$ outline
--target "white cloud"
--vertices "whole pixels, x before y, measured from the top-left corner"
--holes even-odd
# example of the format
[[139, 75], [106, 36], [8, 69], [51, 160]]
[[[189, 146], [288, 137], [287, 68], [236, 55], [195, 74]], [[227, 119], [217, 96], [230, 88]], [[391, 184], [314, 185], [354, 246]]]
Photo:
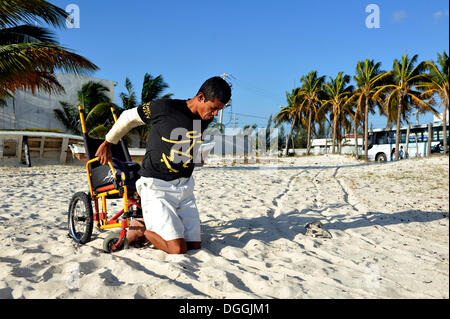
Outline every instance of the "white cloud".
[[400, 22], [398, 23], [404, 22], [405, 18], [406, 18], [407, 14], [405, 10], [401, 10], [399, 11], [395, 11], [393, 15], [392, 20], [395, 22]]
[[443, 17], [449, 17], [449, 9], [448, 9], [444, 11], [442, 10], [440, 10], [434, 13], [434, 17], [435, 21], [437, 21], [441, 19]]

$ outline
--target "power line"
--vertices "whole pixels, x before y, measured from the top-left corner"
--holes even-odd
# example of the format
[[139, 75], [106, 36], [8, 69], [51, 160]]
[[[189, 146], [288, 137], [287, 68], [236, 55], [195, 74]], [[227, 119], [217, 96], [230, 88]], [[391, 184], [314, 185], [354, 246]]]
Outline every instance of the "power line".
[[[269, 117], [265, 117], [258, 115], [233, 112], [231, 99], [220, 112], [220, 119], [219, 121], [220, 127], [227, 126], [233, 122], [234, 128], [237, 124], [237, 117], [235, 116], [240, 116], [263, 120], [267, 121]], [[245, 89], [250, 90], [259, 95], [268, 98], [275, 100], [275, 98], [272, 94], [274, 93], [266, 90], [260, 89], [243, 81], [239, 80], [234, 76], [230, 74], [224, 73], [220, 76], [226, 81], [231, 84], [231, 79], [239, 81], [238, 85]], [[227, 122], [223, 124], [223, 118], [224, 112], [228, 109], [229, 111], [229, 118]], [[226, 107], [229, 106], [229, 108]]]
[[232, 113], [240, 116], [249, 117], [263, 119], [267, 120], [269, 118], [268, 116], [266, 117], [254, 115], [248, 114], [237, 113], [235, 112], [236, 113]]
[[[220, 120], [219, 125], [220, 123], [220, 128], [222, 131], [223, 119], [223, 114], [224, 110], [222, 109], [220, 112]], [[228, 82], [226, 78], [231, 76], [228, 74], [224, 73], [221, 75], [222, 79], [223, 79]], [[229, 106], [231, 101], [231, 100], [223, 107], [226, 108], [228, 104]]]
[[274, 103], [276, 99], [277, 100], [277, 104], [279, 100], [278, 98], [275, 98], [275, 96], [274, 92], [271, 92], [266, 89], [262, 89], [255, 86], [251, 84], [241, 80], [231, 75], [229, 76], [234, 78], [233, 79], [237, 80], [238, 84], [243, 88], [247, 90], [252, 91], [258, 95], [271, 99]]

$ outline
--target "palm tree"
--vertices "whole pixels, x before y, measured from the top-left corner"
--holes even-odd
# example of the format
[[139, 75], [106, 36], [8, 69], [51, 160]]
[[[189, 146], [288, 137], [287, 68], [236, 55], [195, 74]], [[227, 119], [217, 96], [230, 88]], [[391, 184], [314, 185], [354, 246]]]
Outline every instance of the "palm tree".
[[81, 87], [81, 89], [77, 92], [78, 102], [83, 108], [87, 115], [94, 107], [101, 103], [108, 102], [112, 101], [108, 95], [109, 90], [106, 86], [99, 82], [89, 81]]
[[53, 111], [56, 117], [64, 126], [67, 129], [76, 135], [81, 135], [81, 129], [79, 121], [79, 117], [77, 109], [74, 106], [67, 102], [60, 101], [60, 102], [62, 109], [54, 109]]
[[143, 85], [141, 96], [141, 102], [142, 104], [150, 102], [157, 99], [171, 98], [174, 95], [171, 93], [167, 93], [169, 94], [162, 95], [162, 93], [165, 89], [169, 87], [167, 83], [164, 82], [162, 75], [158, 75], [157, 77], [154, 77], [150, 74], [146, 73], [144, 76], [144, 80]]
[[[327, 117], [328, 113], [326, 109], [321, 107], [318, 111], [316, 115], [315, 120], [317, 122], [318, 126], [318, 131], [316, 135], [316, 138], [324, 138], [325, 140], [325, 149], [324, 151], [326, 155], [328, 151], [328, 136], [329, 136], [332, 125], [328, 116]], [[321, 102], [322, 103], [326, 98], [325, 94]]]
[[328, 96], [323, 102], [322, 108], [326, 108], [331, 107], [331, 116], [333, 120], [333, 129], [332, 134], [333, 136], [332, 153], [335, 153], [335, 144], [337, 136], [337, 127], [341, 124], [337, 122], [342, 118], [345, 106], [344, 106], [346, 101], [351, 95], [353, 91], [353, 86], [349, 85], [350, 79], [350, 75], [343, 75], [343, 72], [339, 72], [336, 78], [329, 77], [329, 82], [324, 83], [324, 90]]
[[302, 111], [306, 113], [307, 121], [307, 153], [309, 156], [311, 144], [311, 130], [313, 123], [313, 115], [315, 119], [316, 118], [322, 99], [323, 101], [324, 94], [322, 88], [325, 78], [325, 76], [318, 77], [317, 71], [310, 71], [306, 76], [302, 76], [300, 80], [302, 85], [298, 93], [299, 97], [302, 101], [300, 107]]
[[[342, 141], [345, 136], [345, 133], [350, 133], [352, 128], [355, 134], [358, 125], [357, 122], [358, 115], [356, 111], [356, 106], [353, 104], [347, 104], [344, 102], [338, 123], [340, 130], [338, 135], [339, 139], [339, 154], [341, 154], [342, 146]], [[349, 98], [353, 93], [353, 86], [351, 86]]]
[[19, 89], [32, 91], [41, 90], [48, 93], [57, 92], [63, 92], [64, 88], [60, 85], [54, 75], [55, 71], [79, 74], [86, 74], [91, 71], [98, 70], [97, 66], [85, 58], [58, 44], [52, 32], [47, 29], [30, 24], [45, 23], [54, 27], [64, 27], [68, 13], [44, 0], [9, 0], [0, 2], [0, 104], [5, 104], [5, 98], [12, 98], [15, 91]]
[[364, 139], [364, 156], [367, 160], [368, 152], [368, 123], [369, 111], [372, 115], [375, 113], [373, 107], [376, 102], [381, 109], [382, 107], [382, 99], [376, 100], [373, 97], [377, 90], [382, 85], [387, 84], [389, 74], [380, 69], [382, 63], [378, 62], [376, 63], [372, 60], [365, 59], [364, 61], [359, 61], [356, 66], [356, 73], [354, 77], [357, 87], [352, 96], [348, 101], [348, 103], [356, 103], [355, 114], [356, 119], [361, 113], [364, 117], [363, 121]]
[[[141, 94], [141, 103], [143, 104], [148, 103], [157, 99], [170, 98], [174, 95], [171, 93], [162, 95], [164, 90], [169, 87], [167, 83], [165, 83], [161, 74], [156, 77], [154, 77], [147, 72], [144, 77], [143, 86]], [[132, 109], [138, 105], [135, 92], [132, 83], [128, 77], [125, 80], [125, 88], [127, 89], [127, 93], [122, 92], [120, 95], [122, 102], [122, 109], [118, 111], [119, 115], [123, 110]], [[146, 125], [138, 126], [131, 131], [132, 133], [136, 133], [139, 137], [140, 142], [139, 143], [141, 148], [146, 148], [147, 138], [152, 125], [148, 124]]]
[[119, 95], [122, 101], [122, 106], [124, 110], [134, 108], [138, 106], [137, 103], [136, 96], [133, 85], [128, 76], [125, 80], [125, 87], [127, 91], [127, 93], [123, 92]]
[[392, 84], [387, 84], [380, 87], [372, 98], [376, 99], [382, 94], [387, 93], [384, 104], [384, 108], [388, 118], [388, 122], [392, 121], [396, 121], [396, 135], [395, 158], [397, 161], [399, 158], [400, 128], [402, 120], [405, 116], [410, 111], [411, 105], [415, 105], [417, 108], [428, 109], [436, 113], [432, 106], [423, 99], [420, 92], [416, 89], [416, 85], [422, 83], [430, 81], [430, 76], [425, 73], [426, 69], [426, 62], [421, 62], [415, 65], [418, 58], [417, 54], [410, 58], [405, 52], [400, 61], [395, 58], [393, 65], [393, 70], [389, 72], [392, 76]]
[[358, 94], [356, 92], [356, 95], [354, 90], [351, 96], [350, 96], [344, 104], [344, 109], [346, 114], [351, 117], [351, 121], [354, 123], [351, 126], [353, 130], [354, 140], [354, 152], [356, 159], [359, 159], [358, 135], [358, 127], [360, 127], [363, 122], [362, 112], [361, 112], [359, 106], [358, 108], [357, 99], [354, 97]]
[[[447, 138], [447, 131], [446, 127], [447, 123], [447, 114], [449, 107], [449, 58], [445, 50], [442, 55], [438, 53], [437, 63], [430, 61], [426, 62], [426, 66], [429, 72], [430, 78], [431, 78], [429, 82], [421, 83], [416, 87], [424, 91], [421, 97], [427, 98], [431, 98], [435, 95], [438, 95], [443, 106], [443, 138], [444, 154], [448, 151]], [[433, 102], [435, 100], [430, 100]]]
[[107, 93], [110, 90], [100, 82], [90, 81], [83, 85], [81, 89], [77, 94], [78, 98], [78, 104], [82, 106], [86, 115], [85, 121], [86, 127], [90, 135], [97, 138], [103, 139], [112, 125], [113, 123], [109, 121], [111, 118], [111, 107], [117, 110], [118, 106], [112, 102]]
[[[105, 124], [111, 115], [110, 108], [113, 107], [117, 109], [116, 105], [110, 101], [110, 98], [105, 94], [110, 90], [105, 86], [98, 82], [89, 81], [89, 82], [83, 85], [77, 93], [78, 99], [78, 105], [82, 106], [86, 115], [85, 123], [89, 135], [103, 139], [107, 132], [107, 128]], [[66, 102], [60, 101], [63, 110], [56, 109], [54, 111], [55, 116], [61, 121], [66, 128], [76, 134], [80, 134], [80, 125], [79, 120], [78, 107]]]
[[285, 153], [287, 157], [289, 148], [289, 143], [292, 137], [295, 125], [298, 125], [299, 119], [299, 94], [298, 96], [299, 87], [292, 90], [291, 94], [285, 92], [288, 105], [284, 107], [282, 107], [281, 111], [274, 115], [273, 121], [275, 124], [275, 128], [279, 126], [280, 124], [285, 123], [291, 123], [290, 131], [286, 138]]

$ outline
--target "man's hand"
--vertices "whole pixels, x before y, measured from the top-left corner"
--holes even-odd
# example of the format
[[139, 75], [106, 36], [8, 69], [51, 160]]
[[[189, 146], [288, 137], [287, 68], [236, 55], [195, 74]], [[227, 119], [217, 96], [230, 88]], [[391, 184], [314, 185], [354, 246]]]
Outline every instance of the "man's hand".
[[105, 140], [99, 147], [95, 155], [95, 156], [99, 158], [100, 163], [103, 165], [107, 165], [108, 161], [112, 161], [112, 154], [110, 148], [111, 143]]

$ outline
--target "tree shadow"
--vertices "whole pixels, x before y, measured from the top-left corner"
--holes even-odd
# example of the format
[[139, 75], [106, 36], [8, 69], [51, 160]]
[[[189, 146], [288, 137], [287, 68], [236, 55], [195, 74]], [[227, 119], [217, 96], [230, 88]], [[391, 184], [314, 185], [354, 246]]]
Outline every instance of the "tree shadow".
[[[337, 204], [321, 209], [303, 209], [302, 211], [294, 210], [274, 217], [273, 211], [269, 210], [266, 216], [262, 216], [254, 218], [240, 218], [228, 221], [213, 219], [202, 221], [203, 245], [217, 254], [224, 248], [230, 246], [237, 248], [242, 248], [246, 246], [250, 240], [257, 240], [268, 243], [281, 239], [292, 240], [300, 234], [305, 235], [306, 231], [305, 226], [309, 223], [320, 220], [323, 222], [324, 218], [321, 218], [316, 215], [331, 208], [337, 209], [345, 205]], [[363, 215], [353, 216], [348, 216], [348, 214], [342, 214], [334, 216], [323, 225], [324, 229], [330, 231], [333, 235], [333, 230], [338, 231], [345, 231], [351, 229], [379, 226], [385, 226], [414, 223], [416, 222], [425, 223], [441, 219], [449, 218], [447, 214], [440, 212], [429, 212], [413, 210], [408, 210], [391, 214], [387, 214], [380, 212], [369, 212]], [[307, 216], [306, 212], [313, 212], [315, 216]]]

